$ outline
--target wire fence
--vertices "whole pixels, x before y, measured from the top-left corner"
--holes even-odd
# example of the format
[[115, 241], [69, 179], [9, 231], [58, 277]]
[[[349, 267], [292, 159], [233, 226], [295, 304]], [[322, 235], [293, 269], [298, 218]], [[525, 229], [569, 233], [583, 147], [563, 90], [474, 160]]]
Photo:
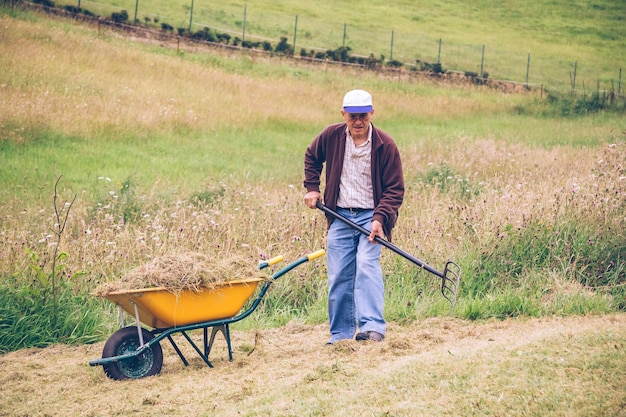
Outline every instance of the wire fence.
[[624, 92], [621, 66], [604, 68], [579, 61], [565, 62], [541, 53], [498, 48], [486, 44], [476, 45], [448, 41], [433, 35], [424, 35], [418, 38], [396, 30], [389, 30], [373, 25], [366, 29], [338, 20], [333, 22], [244, 6], [223, 2], [217, 6], [194, 0], [177, 8], [171, 6], [168, 1], [122, 0], [99, 1], [83, 0], [63, 0], [55, 2], [59, 5], [75, 6], [106, 18], [125, 9], [128, 14], [128, 21], [157, 28], [166, 23], [174, 28], [184, 29], [191, 32], [208, 28], [228, 34], [241, 41], [252, 40], [276, 43], [283, 39], [291, 44], [295, 56], [306, 54], [312, 57], [317, 53], [343, 47], [348, 47], [352, 56], [363, 57], [373, 56], [385, 62], [408, 69], [431, 68], [435, 64], [447, 73], [468, 75], [482, 79], [499, 80], [506, 83], [580, 93], [610, 93], [623, 98]]

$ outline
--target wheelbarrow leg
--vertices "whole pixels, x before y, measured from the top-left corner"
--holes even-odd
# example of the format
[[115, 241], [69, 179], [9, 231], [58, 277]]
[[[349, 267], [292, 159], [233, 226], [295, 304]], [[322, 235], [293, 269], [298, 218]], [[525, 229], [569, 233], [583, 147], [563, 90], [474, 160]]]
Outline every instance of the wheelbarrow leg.
[[168, 335], [167, 338], [170, 342], [172, 346], [185, 366], [188, 366], [188, 362], [178, 346], [177, 345], [171, 336], [172, 335]]
[[208, 357], [213, 345], [215, 338], [218, 331], [221, 331], [224, 336], [225, 340], [226, 340], [229, 358], [229, 362], [233, 360], [233, 355], [230, 337], [229, 324], [221, 324], [223, 325], [213, 326], [211, 333], [210, 341], [207, 342], [207, 328], [204, 329], [205, 345], [205, 354], [208, 359]]
[[187, 331], [181, 331], [181, 334], [186, 338], [188, 342], [194, 349], [197, 353], [209, 367], [213, 368], [213, 364], [209, 361], [208, 356], [205, 352], [201, 351], [198, 346], [197, 346], [186, 332]]

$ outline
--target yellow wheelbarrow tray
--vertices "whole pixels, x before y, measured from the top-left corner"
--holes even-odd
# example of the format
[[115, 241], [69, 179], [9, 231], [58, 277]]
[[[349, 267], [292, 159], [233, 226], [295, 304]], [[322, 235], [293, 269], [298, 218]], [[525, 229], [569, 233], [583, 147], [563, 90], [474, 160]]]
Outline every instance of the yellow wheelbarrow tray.
[[[171, 336], [176, 333], [180, 333], [209, 367], [214, 367], [208, 358], [217, 333], [221, 331], [226, 341], [230, 361], [232, 361], [232, 347], [230, 337], [229, 325], [248, 317], [257, 307], [273, 282], [299, 265], [324, 255], [325, 250], [319, 250], [300, 258], [271, 275], [267, 280], [256, 278], [227, 281], [199, 291], [187, 290], [175, 293], [159, 287], [113, 292], [103, 296], [118, 306], [120, 317], [120, 329], [110, 336], [103, 349], [102, 358], [89, 361], [90, 366], [102, 365], [107, 376], [113, 379], [139, 378], [158, 374], [162, 368], [163, 356], [160, 341], [167, 338], [186, 367], [189, 363]], [[203, 343], [200, 347], [192, 340], [188, 332], [203, 328]], [[282, 255], [260, 263], [259, 268], [263, 269], [283, 261]], [[135, 318], [135, 325], [124, 327], [124, 311]], [[240, 311], [262, 282], [263, 283], [254, 300], [245, 311]], [[152, 328], [151, 332], [141, 325]], [[209, 327], [211, 331], [210, 337], [208, 331]]]
[[159, 328], [178, 327], [203, 322], [233, 317], [242, 307], [256, 289], [262, 278], [255, 278], [232, 281], [226, 281], [209, 288], [202, 288], [198, 291], [188, 290], [173, 292], [162, 287], [148, 288], [114, 292], [102, 296], [122, 308], [127, 313], [134, 315], [134, 309], [137, 308], [140, 322], [153, 328]]

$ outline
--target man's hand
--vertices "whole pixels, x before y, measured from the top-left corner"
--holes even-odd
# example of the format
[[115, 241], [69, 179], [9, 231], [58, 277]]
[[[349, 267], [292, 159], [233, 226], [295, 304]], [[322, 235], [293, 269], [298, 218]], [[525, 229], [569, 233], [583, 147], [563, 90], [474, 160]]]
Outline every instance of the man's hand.
[[318, 200], [321, 200], [321, 197], [320, 192], [314, 191], [310, 191], [309, 193], [308, 191], [304, 197], [304, 202], [309, 208], [314, 209], [316, 208], [316, 204]]
[[383, 239], [385, 238], [382, 225], [378, 220], [373, 220], [371, 224], [371, 232], [369, 236], [368, 235], [368, 240], [372, 243], [376, 243], [375, 239], [377, 235], [378, 236]]

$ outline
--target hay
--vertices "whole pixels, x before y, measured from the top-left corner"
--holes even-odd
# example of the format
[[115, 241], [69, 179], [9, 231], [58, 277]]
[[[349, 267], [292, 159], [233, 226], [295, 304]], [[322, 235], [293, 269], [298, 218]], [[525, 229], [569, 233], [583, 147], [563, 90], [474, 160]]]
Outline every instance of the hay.
[[249, 260], [244, 257], [235, 255], [228, 258], [217, 259], [200, 253], [188, 252], [180, 254], [157, 257], [153, 261], [130, 270], [122, 279], [100, 285], [95, 291], [95, 295], [102, 296], [115, 292], [147, 288], [163, 287], [168, 291], [176, 293], [186, 290], [198, 291], [205, 288], [211, 288], [235, 280], [255, 278], [270, 279], [269, 274], [259, 270], [257, 265], [253, 265]]

